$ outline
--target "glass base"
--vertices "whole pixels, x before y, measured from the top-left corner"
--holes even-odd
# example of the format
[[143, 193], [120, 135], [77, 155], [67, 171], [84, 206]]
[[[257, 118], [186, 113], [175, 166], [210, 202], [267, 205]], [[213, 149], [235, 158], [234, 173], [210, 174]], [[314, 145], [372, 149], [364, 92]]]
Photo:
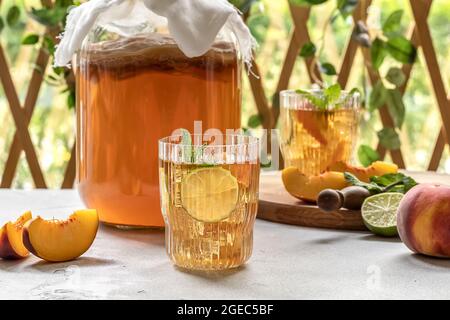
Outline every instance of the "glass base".
[[229, 273], [231, 274], [245, 268], [246, 266], [247, 261], [242, 262], [244, 263], [234, 265], [226, 266], [220, 266], [211, 268], [207, 268], [187, 266], [180, 265], [173, 261], [172, 262], [173, 264], [176, 269], [180, 271], [188, 273], [204, 275], [204, 274], [217, 275], [221, 274], [224, 275]]
[[116, 224], [108, 222], [105, 222], [101, 221], [102, 224], [107, 226], [116, 228], [120, 230], [130, 231], [131, 230], [164, 230], [164, 226], [148, 226], [130, 225]]

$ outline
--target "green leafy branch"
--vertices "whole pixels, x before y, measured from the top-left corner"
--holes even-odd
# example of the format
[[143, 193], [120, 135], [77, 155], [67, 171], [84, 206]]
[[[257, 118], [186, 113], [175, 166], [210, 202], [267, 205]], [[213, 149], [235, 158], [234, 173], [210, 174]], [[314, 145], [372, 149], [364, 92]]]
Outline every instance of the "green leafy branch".
[[[378, 73], [380, 68], [385, 62], [386, 57], [390, 57], [395, 61], [404, 64], [411, 64], [416, 60], [417, 51], [411, 42], [399, 32], [403, 15], [403, 10], [396, 10], [389, 15], [382, 25], [382, 30], [372, 39], [370, 39], [367, 27], [360, 20], [352, 38], [361, 45], [370, 48], [371, 65]], [[406, 108], [402, 97], [401, 88], [404, 85], [406, 78], [401, 68], [395, 65], [389, 67], [388, 71], [373, 85], [368, 102], [368, 110], [372, 113], [385, 105], [394, 123], [394, 127], [385, 127], [377, 132], [377, 136], [381, 145], [389, 150], [400, 149], [401, 143], [398, 132], [401, 129], [405, 119]], [[361, 163], [366, 166], [380, 158], [376, 151], [365, 145], [361, 145], [358, 151], [358, 155]]]
[[261, 0], [229, 0], [229, 2], [235, 6], [237, 8], [244, 14], [246, 14], [251, 11], [250, 10], [253, 4], [260, 1]]
[[[336, 0], [336, 7], [331, 12], [323, 26], [321, 35], [319, 48], [312, 42], [308, 42], [303, 45], [300, 51], [299, 56], [303, 58], [311, 58], [310, 69], [311, 67], [310, 73], [312, 76], [315, 83], [323, 85], [322, 81], [317, 77], [314, 71], [315, 66], [318, 65], [318, 68], [321, 73], [328, 76], [336, 76], [337, 72], [335, 66], [331, 63], [327, 61], [320, 61], [325, 47], [326, 40], [326, 36], [328, 28], [334, 21], [340, 17], [346, 19], [354, 10], [358, 4], [358, 0]], [[306, 6], [312, 6], [321, 4], [326, 2], [329, 0], [290, 0], [291, 3], [295, 5]]]
[[[67, 15], [69, 8], [80, 4], [80, 2], [75, 0], [55, 0], [53, 7], [44, 7], [39, 8], [31, 7], [27, 12], [29, 17], [45, 27], [50, 31], [43, 34], [31, 33], [25, 35], [22, 39], [21, 44], [29, 46], [41, 46], [48, 54], [53, 62], [56, 46], [55, 39], [58, 33], [64, 29]], [[75, 104], [75, 81], [73, 73], [70, 69], [58, 67], [52, 67], [52, 71], [45, 75], [44, 79], [48, 84], [56, 86], [63, 87], [62, 93], [67, 93], [67, 104], [69, 108], [74, 108]], [[14, 5], [8, 9], [5, 20], [0, 16], [0, 33], [4, 29], [6, 25], [12, 28], [20, 24], [21, 18], [21, 11], [18, 6]], [[38, 70], [44, 73], [45, 70]]]
[[11, 5], [13, 6], [9, 7], [7, 11], [5, 16], [0, 16], [0, 35], [6, 28], [10, 28], [10, 32], [14, 32], [25, 24], [21, 21], [21, 12], [20, 8], [16, 5]]

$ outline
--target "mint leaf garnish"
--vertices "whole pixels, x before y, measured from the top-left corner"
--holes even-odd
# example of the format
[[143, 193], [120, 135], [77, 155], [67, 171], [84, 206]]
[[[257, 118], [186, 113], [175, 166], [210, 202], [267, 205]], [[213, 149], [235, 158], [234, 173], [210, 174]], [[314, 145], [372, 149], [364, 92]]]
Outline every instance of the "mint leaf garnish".
[[357, 186], [365, 188], [372, 194], [375, 194], [383, 192], [383, 188], [379, 186], [375, 183], [374, 182], [368, 183], [361, 181], [355, 176], [352, 174], [348, 172], [344, 172], [344, 176], [346, 181], [351, 185], [353, 186]]
[[337, 82], [336, 84], [330, 86], [324, 89], [324, 94], [327, 100], [328, 104], [332, 104], [336, 102], [340, 98], [341, 94], [341, 90], [342, 91], [340, 86]]
[[380, 176], [372, 176], [369, 183], [364, 182], [359, 180], [356, 176], [348, 172], [344, 172], [344, 176], [346, 181], [350, 184], [354, 186], [359, 186], [367, 189], [371, 194], [375, 194], [387, 192], [392, 192], [405, 193], [418, 183], [412, 178], [402, 173], [387, 174]]
[[296, 93], [301, 94], [309, 101], [320, 110], [334, 109], [339, 107], [338, 102], [341, 96], [342, 89], [338, 83], [327, 87], [322, 91], [318, 92], [301, 90], [301, 89], [296, 90]]
[[193, 158], [193, 153], [192, 138], [190, 132], [186, 129], [182, 128], [178, 128], [180, 129], [177, 129], [177, 137], [179, 136], [181, 137], [181, 141], [179, 142], [179, 146], [181, 146], [182, 150], [182, 156], [184, 160], [182, 161], [192, 161], [194, 157]]

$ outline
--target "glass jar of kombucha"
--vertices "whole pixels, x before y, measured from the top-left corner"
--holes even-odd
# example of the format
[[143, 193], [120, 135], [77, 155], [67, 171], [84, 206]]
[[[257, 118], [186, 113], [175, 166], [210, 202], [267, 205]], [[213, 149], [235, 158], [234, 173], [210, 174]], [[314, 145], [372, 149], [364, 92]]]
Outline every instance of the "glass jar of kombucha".
[[185, 128], [194, 133], [194, 121], [202, 121], [202, 129], [217, 128], [223, 132], [227, 129], [236, 129], [240, 127], [241, 101], [241, 67], [239, 50], [233, 34], [224, 30], [220, 31], [209, 50], [201, 56], [189, 58], [180, 50], [176, 42], [166, 30], [142, 33], [142, 27], [126, 31], [127, 36], [97, 27], [91, 31], [74, 60], [77, 85], [77, 180], [80, 196], [87, 206], [98, 210], [101, 221], [112, 225], [128, 227], [162, 227], [164, 223], [160, 207], [158, 179], [158, 141], [161, 137], [168, 136], [177, 128]]

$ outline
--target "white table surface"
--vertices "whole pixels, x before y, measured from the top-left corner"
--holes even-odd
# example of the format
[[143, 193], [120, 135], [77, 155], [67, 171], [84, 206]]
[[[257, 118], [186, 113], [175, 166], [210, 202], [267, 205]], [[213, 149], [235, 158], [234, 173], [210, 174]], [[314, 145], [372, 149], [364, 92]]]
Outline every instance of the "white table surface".
[[[352, 298], [357, 299], [378, 298], [387, 299], [418, 298], [422, 299], [441, 298], [450, 298], [450, 260], [436, 259], [414, 255], [397, 239], [383, 239], [364, 232], [350, 232], [304, 228], [257, 220], [255, 227], [254, 254], [246, 266], [235, 270], [211, 274], [186, 272], [174, 267], [165, 254], [163, 231], [123, 231], [110, 227], [102, 226], [92, 247], [83, 257], [71, 262], [50, 264], [32, 256], [20, 261], [0, 261], [0, 298], [25, 299], [193, 299], [337, 299]], [[24, 211], [31, 209], [35, 215], [62, 218], [83, 205], [75, 191], [22, 191], [0, 190], [0, 223], [14, 219]]]

